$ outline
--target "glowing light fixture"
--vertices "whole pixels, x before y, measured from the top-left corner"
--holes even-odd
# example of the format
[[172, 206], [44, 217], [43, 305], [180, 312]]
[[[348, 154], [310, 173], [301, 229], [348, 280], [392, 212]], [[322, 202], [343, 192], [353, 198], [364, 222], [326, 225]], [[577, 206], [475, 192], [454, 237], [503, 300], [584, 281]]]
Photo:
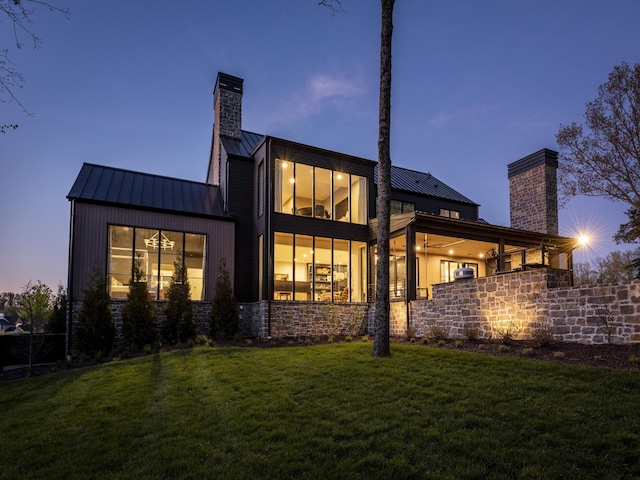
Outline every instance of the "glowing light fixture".
[[159, 247], [163, 250], [167, 250], [168, 249], [172, 250], [175, 244], [175, 241], [171, 241], [164, 233], [161, 234], [161, 238], [158, 238], [158, 231], [152, 237], [143, 239], [147, 248], [151, 248], [156, 249]]

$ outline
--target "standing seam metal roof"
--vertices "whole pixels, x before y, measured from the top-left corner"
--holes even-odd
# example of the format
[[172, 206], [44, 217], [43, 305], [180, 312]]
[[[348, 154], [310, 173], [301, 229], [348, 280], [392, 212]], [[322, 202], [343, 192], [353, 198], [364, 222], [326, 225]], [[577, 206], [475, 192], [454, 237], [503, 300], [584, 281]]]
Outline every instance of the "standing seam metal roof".
[[89, 202], [99, 202], [129, 207], [145, 208], [190, 215], [207, 216], [224, 216], [218, 192], [216, 187], [208, 184], [137, 172], [121, 169], [85, 163], [82, 167], [67, 197], [70, 200], [83, 200]]
[[[412, 193], [434, 197], [472, 205], [479, 205], [447, 185], [429, 173], [425, 173], [391, 165], [391, 179], [392, 189], [400, 190]], [[378, 180], [378, 166], [376, 165], [374, 169], [374, 180], [377, 185]]]

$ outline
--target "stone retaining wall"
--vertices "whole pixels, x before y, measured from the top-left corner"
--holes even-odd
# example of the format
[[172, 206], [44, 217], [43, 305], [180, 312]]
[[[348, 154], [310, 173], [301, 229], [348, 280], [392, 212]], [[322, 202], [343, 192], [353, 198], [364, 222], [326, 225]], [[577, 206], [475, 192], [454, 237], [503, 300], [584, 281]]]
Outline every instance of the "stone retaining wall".
[[[502, 275], [457, 281], [433, 286], [433, 299], [391, 303], [391, 336], [441, 337], [461, 339], [475, 337], [484, 339], [499, 338], [508, 335], [516, 339], [530, 339], [546, 331], [557, 341], [600, 344], [605, 343], [640, 343], [640, 281], [627, 284], [618, 284], [581, 287], [571, 287], [569, 273], [563, 270], [545, 268]], [[369, 329], [373, 332], [373, 312], [369, 313]]]
[[[532, 270], [474, 279], [466, 279], [433, 286], [433, 298], [410, 301], [392, 301], [390, 305], [390, 336], [436, 337], [462, 339], [474, 337], [488, 339], [509, 335], [517, 339], [529, 339], [542, 331], [550, 333], [556, 341], [600, 344], [605, 343], [640, 343], [640, 281], [624, 284], [571, 287], [569, 271], [541, 268]], [[240, 330], [245, 336], [261, 338], [274, 337], [337, 336], [374, 334], [375, 304], [278, 301], [262, 301], [239, 305]], [[209, 334], [209, 318], [211, 306], [209, 302], [193, 302], [198, 334]], [[115, 299], [111, 303], [117, 331], [116, 346], [123, 346], [121, 314], [124, 301]], [[76, 301], [72, 307], [73, 318], [77, 319], [82, 304]], [[161, 302], [157, 302], [157, 319], [162, 319]]]

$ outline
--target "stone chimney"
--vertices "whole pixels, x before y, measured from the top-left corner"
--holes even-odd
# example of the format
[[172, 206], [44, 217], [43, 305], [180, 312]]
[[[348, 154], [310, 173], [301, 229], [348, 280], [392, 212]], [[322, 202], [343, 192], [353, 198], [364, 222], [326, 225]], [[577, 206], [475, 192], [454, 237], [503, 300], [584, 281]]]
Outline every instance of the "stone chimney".
[[217, 78], [213, 94], [214, 96], [214, 119], [213, 136], [210, 161], [207, 177], [207, 183], [215, 185], [220, 185], [221, 167], [221, 136], [237, 139], [241, 139], [241, 119], [243, 84], [243, 79], [219, 72]]
[[531, 231], [553, 235], [558, 235], [558, 203], [557, 184], [558, 152], [547, 149], [543, 149], [508, 165], [508, 173], [510, 189], [510, 222], [512, 228]]

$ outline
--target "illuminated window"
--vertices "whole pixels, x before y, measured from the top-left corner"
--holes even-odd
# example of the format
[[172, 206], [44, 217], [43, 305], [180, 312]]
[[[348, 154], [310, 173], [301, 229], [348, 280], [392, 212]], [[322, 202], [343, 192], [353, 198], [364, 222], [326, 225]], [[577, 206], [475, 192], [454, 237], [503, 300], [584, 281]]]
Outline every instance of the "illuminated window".
[[119, 226], [109, 226], [109, 256], [107, 280], [111, 298], [127, 298], [129, 286], [132, 279], [134, 262], [138, 262], [143, 276], [142, 280], [148, 284], [150, 296], [154, 299], [165, 299], [174, 273], [176, 262], [181, 261], [186, 266], [192, 301], [204, 299], [205, 235], [171, 231]]
[[273, 300], [319, 301], [336, 302], [366, 301], [366, 243], [339, 239], [282, 233], [274, 233], [274, 257]]
[[440, 209], [440, 216], [448, 217], [456, 219], [460, 219], [460, 212], [458, 211], [446, 209]]
[[288, 162], [281, 159], [275, 159], [274, 194], [274, 212], [323, 219], [330, 219], [342, 222], [362, 224], [367, 224], [367, 178], [299, 163]]
[[415, 211], [415, 204], [407, 202], [404, 202], [396, 200], [391, 200], [390, 205], [390, 214], [394, 214], [411, 212]]

